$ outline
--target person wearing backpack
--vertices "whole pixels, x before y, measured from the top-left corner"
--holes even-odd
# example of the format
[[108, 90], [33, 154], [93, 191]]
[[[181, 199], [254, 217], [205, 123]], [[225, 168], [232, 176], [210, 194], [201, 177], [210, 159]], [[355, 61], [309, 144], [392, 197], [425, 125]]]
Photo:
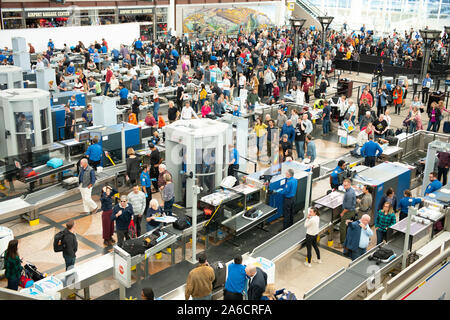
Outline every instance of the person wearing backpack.
[[21, 275], [23, 268], [21, 264], [21, 260], [18, 254], [18, 239], [14, 239], [9, 241], [7, 249], [5, 253], [5, 258], [4, 262], [5, 270], [5, 276], [8, 282], [7, 288], [13, 290], [18, 290]]
[[377, 216], [375, 220], [375, 227], [377, 238], [377, 245], [381, 243], [384, 240], [386, 240], [386, 235], [387, 231], [390, 227], [396, 223], [396, 217], [394, 212], [393, 211], [393, 207], [390, 202], [385, 202], [383, 206], [383, 209], [379, 211]]
[[74, 266], [76, 258], [76, 254], [78, 247], [78, 242], [76, 237], [74, 233], [74, 220], [70, 220], [66, 225], [66, 229], [64, 229], [63, 233], [63, 237], [61, 241], [63, 248], [62, 253], [63, 251], [63, 257], [65, 261], [66, 271], [70, 268]]

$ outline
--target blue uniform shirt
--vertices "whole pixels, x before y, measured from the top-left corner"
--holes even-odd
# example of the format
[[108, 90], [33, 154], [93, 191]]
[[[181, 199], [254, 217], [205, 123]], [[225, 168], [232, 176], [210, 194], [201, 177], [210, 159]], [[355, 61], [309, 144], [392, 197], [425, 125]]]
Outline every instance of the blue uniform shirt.
[[[372, 157], [379, 156], [381, 155], [383, 151], [379, 144], [373, 141], [369, 141], [365, 143], [360, 150], [362, 156], [365, 157]], [[378, 150], [378, 155], [377, 153]]]
[[143, 171], [140, 176], [141, 186], [146, 187], [146, 188], [151, 187], [151, 182], [150, 177], [148, 172], [145, 172]]
[[438, 190], [442, 187], [442, 183], [438, 180], [436, 179], [428, 185], [426, 189], [424, 195], [429, 194], [434, 192]]
[[233, 165], [237, 165], [239, 161], [239, 154], [236, 148], [232, 148], [234, 149], [230, 152], [230, 160], [233, 159], [234, 159]]
[[54, 43], [52, 42], [48, 42], [47, 46], [51, 48], [53, 51], [54, 47]]
[[340, 184], [339, 183], [338, 178], [338, 174], [344, 171], [343, 170], [341, 167], [337, 166], [333, 171], [330, 176], [332, 177], [332, 183], [336, 185]]
[[69, 103], [70, 107], [78, 106], [77, 101], [75, 100], [69, 100]]
[[285, 198], [291, 198], [295, 196], [297, 191], [297, 181], [294, 177], [290, 177], [287, 181], [285, 185], [285, 186], [280, 193], [280, 194], [285, 196]]
[[342, 208], [350, 211], [354, 211], [356, 207], [356, 194], [353, 188], [350, 187], [348, 190], [346, 190], [343, 201]]
[[246, 282], [246, 275], [245, 270], [246, 266], [241, 264], [230, 263], [228, 267], [228, 272], [227, 279], [225, 285], [225, 289], [229, 292], [238, 293], [242, 293], [244, 290]]
[[73, 66], [69, 66], [68, 68], [67, 66], [67, 74], [74, 74], [75, 72], [75, 68]]
[[126, 88], [122, 88], [119, 93], [120, 98], [127, 99], [128, 95], [128, 89]]
[[112, 54], [115, 58], [120, 56], [118, 55], [120, 54], [118, 50], [117, 49], [113, 49], [111, 52]]
[[88, 155], [90, 160], [93, 161], [97, 161], [101, 160], [102, 152], [102, 147], [97, 143], [88, 147], [88, 148], [85, 154]]
[[143, 45], [141, 41], [139, 40], [138, 39], [135, 43], [135, 48], [137, 49], [141, 49]]
[[[408, 207], [413, 206], [414, 206], [422, 201], [421, 200], [420, 198], [405, 197], [401, 199], [399, 203], [399, 207], [400, 211], [406, 214], [408, 213]], [[413, 201], [409, 202], [410, 198]]]
[[239, 117], [240, 115], [240, 111], [238, 110], [234, 110], [232, 114], [234, 116], [235, 116]]

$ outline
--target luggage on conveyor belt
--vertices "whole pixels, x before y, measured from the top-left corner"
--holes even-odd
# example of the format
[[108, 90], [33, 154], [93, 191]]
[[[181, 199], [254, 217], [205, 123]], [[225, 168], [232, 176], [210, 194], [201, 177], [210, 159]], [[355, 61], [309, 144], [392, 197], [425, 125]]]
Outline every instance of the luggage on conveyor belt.
[[215, 275], [215, 279], [213, 282], [213, 290], [217, 288], [222, 287], [225, 285], [226, 277], [226, 264], [220, 261], [213, 263], [210, 265], [214, 270]]
[[79, 182], [77, 177], [72, 177], [70, 178], [64, 179], [62, 182], [62, 187], [68, 190], [71, 189], [78, 187]]
[[180, 215], [174, 223], [173, 222], [173, 227], [178, 230], [183, 230], [189, 227], [191, 224], [188, 217], [183, 215], [181, 217]]
[[147, 248], [145, 244], [145, 241], [141, 238], [132, 238], [134, 239], [129, 239], [123, 242], [122, 249], [128, 253], [132, 256], [135, 256], [140, 254], [144, 254]]
[[36, 282], [45, 278], [44, 274], [38, 271], [36, 266], [32, 264], [28, 263], [26, 265], [25, 263], [24, 269], [28, 274], [34, 282]]
[[396, 146], [398, 142], [398, 137], [392, 136], [387, 136], [385, 139], [389, 142], [389, 146]]
[[377, 264], [382, 263], [387, 263], [394, 259], [396, 256], [393, 250], [386, 248], [380, 247], [382, 248], [379, 248], [372, 254], [368, 257], [369, 260], [373, 260], [376, 261]]

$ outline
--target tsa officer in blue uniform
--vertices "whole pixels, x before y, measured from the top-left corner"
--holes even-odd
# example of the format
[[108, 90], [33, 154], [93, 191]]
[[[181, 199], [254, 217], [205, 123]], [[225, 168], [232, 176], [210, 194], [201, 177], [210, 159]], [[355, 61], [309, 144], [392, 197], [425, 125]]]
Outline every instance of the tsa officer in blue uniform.
[[330, 176], [330, 184], [332, 189], [337, 189], [339, 186], [339, 182], [338, 177], [339, 173], [343, 172], [345, 170], [346, 164], [344, 160], [340, 160], [338, 163], [337, 167], [333, 170]]
[[383, 152], [383, 151], [379, 144], [373, 141], [373, 136], [369, 134], [369, 141], [368, 141], [364, 144], [360, 150], [362, 156], [365, 157], [365, 161], [364, 165], [369, 167], [373, 167], [375, 166], [376, 158], [380, 156]]
[[149, 205], [150, 200], [152, 199], [151, 184], [151, 180], [149, 172], [149, 165], [143, 165], [143, 170], [140, 176], [140, 181], [143, 193], [145, 194], [146, 198], [146, 206], [144, 212], [145, 213], [147, 212]]
[[436, 172], [432, 172], [429, 174], [429, 178], [430, 182], [425, 191], [424, 195], [427, 196], [431, 193], [432, 193], [438, 190], [442, 187], [442, 183], [437, 179], [437, 175], [438, 176]]
[[92, 143], [88, 148], [85, 154], [88, 158], [88, 162], [91, 167], [97, 172], [97, 168], [100, 164], [102, 156], [102, 148], [98, 143], [98, 137], [94, 137], [92, 140]]
[[399, 202], [398, 210], [399, 209], [400, 210], [399, 219], [400, 221], [408, 216], [408, 209], [411, 205], [413, 207], [418, 204], [422, 202], [422, 198], [413, 198], [410, 189], [409, 191], [408, 189], [404, 191], [404, 198], [402, 198]]
[[293, 223], [294, 205], [294, 198], [296, 194], [297, 190], [297, 180], [293, 177], [294, 173], [293, 169], [287, 169], [286, 176], [287, 180], [283, 188], [276, 191], [280, 194], [284, 196], [283, 207], [283, 214], [284, 218], [283, 223], [283, 228], [281, 231], [286, 229], [290, 227]]

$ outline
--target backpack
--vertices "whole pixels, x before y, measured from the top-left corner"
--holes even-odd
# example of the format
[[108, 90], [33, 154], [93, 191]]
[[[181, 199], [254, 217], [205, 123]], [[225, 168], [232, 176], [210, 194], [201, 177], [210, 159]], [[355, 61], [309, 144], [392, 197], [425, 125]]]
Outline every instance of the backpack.
[[396, 256], [393, 251], [393, 250], [386, 248], [381, 247], [371, 255], [367, 258], [372, 261], [372, 260], [376, 261], [377, 265], [382, 262], [382, 263], [386, 263], [389, 262], [395, 258]]
[[63, 231], [61, 231], [57, 233], [54, 238], [53, 245], [54, 252], [62, 252], [64, 248], [63, 239], [64, 239], [64, 235]]
[[173, 223], [173, 227], [178, 230], [183, 230], [189, 227], [191, 224], [189, 220], [186, 216], [181, 216]]
[[286, 291], [288, 292], [282, 294], [279, 299], [280, 300], [297, 300], [297, 299], [294, 293], [293, 293], [289, 291]]

